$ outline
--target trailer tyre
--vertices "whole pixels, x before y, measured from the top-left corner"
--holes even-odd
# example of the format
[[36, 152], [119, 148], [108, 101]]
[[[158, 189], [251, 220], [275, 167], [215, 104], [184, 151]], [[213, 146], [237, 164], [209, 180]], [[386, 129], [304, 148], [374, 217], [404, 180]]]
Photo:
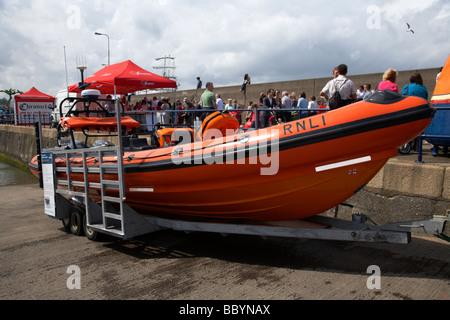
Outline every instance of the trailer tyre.
[[79, 236], [83, 235], [83, 217], [84, 215], [79, 212], [75, 207], [71, 212], [70, 217], [70, 228], [69, 228], [71, 233], [77, 236]]
[[402, 146], [398, 148], [398, 150], [401, 154], [405, 154], [405, 155], [410, 153], [412, 148], [410, 142], [407, 143]]
[[100, 236], [99, 232], [96, 231], [88, 227], [87, 222], [87, 218], [85, 214], [83, 217], [83, 228], [85, 236], [90, 240], [93, 241], [99, 240]]
[[70, 231], [70, 216], [61, 220], [64, 228], [65, 230]]

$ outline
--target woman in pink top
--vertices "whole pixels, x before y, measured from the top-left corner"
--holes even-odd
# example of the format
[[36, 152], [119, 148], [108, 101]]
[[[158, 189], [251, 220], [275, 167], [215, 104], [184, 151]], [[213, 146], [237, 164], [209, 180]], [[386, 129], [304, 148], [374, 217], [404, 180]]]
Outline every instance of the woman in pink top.
[[378, 86], [378, 90], [390, 90], [399, 93], [398, 87], [395, 83], [397, 79], [398, 73], [395, 69], [389, 69], [384, 73], [383, 77], [383, 81], [380, 82]]

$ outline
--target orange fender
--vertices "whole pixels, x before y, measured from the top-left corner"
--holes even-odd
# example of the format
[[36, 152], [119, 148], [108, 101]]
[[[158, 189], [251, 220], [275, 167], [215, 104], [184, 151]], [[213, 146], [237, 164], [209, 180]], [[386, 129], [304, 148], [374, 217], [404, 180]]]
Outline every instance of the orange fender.
[[[207, 134], [208, 130], [215, 129], [220, 131], [222, 135], [221, 137], [225, 137], [230, 134], [234, 134], [239, 128], [240, 125], [238, 121], [234, 116], [227, 112], [223, 112], [217, 111], [206, 117], [202, 124], [201, 129], [196, 136], [202, 140], [203, 140]], [[213, 133], [207, 137], [210, 138], [216, 138]]]

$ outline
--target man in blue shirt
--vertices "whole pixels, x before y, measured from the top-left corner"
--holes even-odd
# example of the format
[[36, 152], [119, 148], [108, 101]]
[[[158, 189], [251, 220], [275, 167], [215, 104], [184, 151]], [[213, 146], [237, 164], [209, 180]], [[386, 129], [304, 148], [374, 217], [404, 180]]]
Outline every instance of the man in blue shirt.
[[[299, 111], [299, 119], [306, 118], [308, 115], [308, 110], [307, 112], [308, 106], [308, 101], [306, 98], [306, 94], [305, 92], [301, 92], [300, 96], [301, 96], [299, 100], [298, 101], [297, 107], [302, 110]], [[306, 111], [303, 111], [304, 110]]]

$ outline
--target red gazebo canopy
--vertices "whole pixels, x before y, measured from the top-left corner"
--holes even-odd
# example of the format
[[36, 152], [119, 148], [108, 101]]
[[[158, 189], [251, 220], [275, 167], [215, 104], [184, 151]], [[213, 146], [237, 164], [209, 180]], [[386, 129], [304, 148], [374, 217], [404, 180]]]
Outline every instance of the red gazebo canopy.
[[[85, 83], [89, 83], [91, 85], [87, 88], [99, 90], [103, 94], [125, 94], [148, 89], [171, 88], [177, 88], [176, 82], [161, 76], [152, 73], [138, 66], [131, 61], [129, 60], [120, 63], [107, 66], [93, 74], [84, 80]], [[68, 88], [69, 92], [81, 92], [78, 83]]]
[[40, 101], [38, 100], [47, 101], [54, 101], [55, 97], [46, 94], [41, 92], [33, 86], [30, 90], [22, 94], [14, 96], [15, 101], [23, 101], [27, 100]]

